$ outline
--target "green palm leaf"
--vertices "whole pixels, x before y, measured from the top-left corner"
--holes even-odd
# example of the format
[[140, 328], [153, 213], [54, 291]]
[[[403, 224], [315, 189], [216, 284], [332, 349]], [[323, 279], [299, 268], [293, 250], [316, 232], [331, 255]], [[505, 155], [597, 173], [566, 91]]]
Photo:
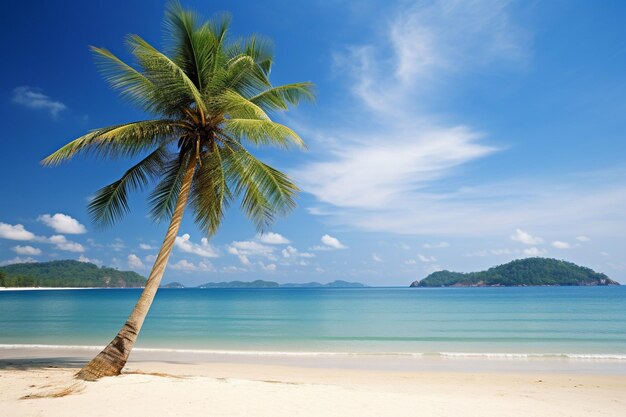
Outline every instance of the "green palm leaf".
[[118, 180], [111, 184], [106, 186], [99, 190], [89, 204], [88, 210], [94, 222], [101, 226], [107, 227], [112, 225], [130, 210], [128, 203], [128, 192], [134, 190], [139, 190], [147, 186], [151, 178], [157, 177], [163, 169], [167, 159], [168, 153], [164, 147], [160, 147], [125, 172], [123, 176]]
[[183, 131], [184, 125], [174, 120], [162, 119], [164, 120], [152, 120], [129, 123], [95, 130], [67, 144], [43, 160], [42, 163], [47, 166], [57, 165], [81, 153], [88, 152], [94, 152], [97, 156], [104, 157], [134, 156], [140, 153], [153, 149], [175, 139], [177, 134]]

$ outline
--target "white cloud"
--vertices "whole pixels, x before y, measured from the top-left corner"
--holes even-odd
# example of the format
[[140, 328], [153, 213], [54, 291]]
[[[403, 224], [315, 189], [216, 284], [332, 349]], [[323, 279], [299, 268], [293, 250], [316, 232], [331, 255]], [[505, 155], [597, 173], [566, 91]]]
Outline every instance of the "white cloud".
[[582, 242], [587, 242], [591, 240], [586, 236], [580, 235], [582, 236], [578, 236], [577, 235], [576, 240]]
[[35, 235], [29, 231], [26, 230], [22, 224], [12, 225], [0, 222], [0, 238], [12, 240], [27, 241], [35, 239]]
[[529, 233], [521, 229], [516, 229], [515, 233], [511, 236], [511, 240], [517, 241], [527, 245], [532, 245], [541, 244], [543, 241], [543, 239], [539, 237], [533, 236]]
[[230, 254], [237, 255], [254, 256], [271, 257], [274, 251], [273, 247], [265, 245], [255, 241], [234, 241], [229, 245], [227, 249]]
[[545, 253], [545, 250], [542, 250], [536, 247], [530, 247], [532, 248], [527, 248], [523, 250], [523, 254], [527, 256], [536, 257], [534, 256], [539, 256]]
[[46, 214], [39, 216], [38, 220], [55, 230], [55, 232], [63, 234], [83, 234], [87, 231], [84, 225], [80, 223], [75, 219], [68, 215], [60, 213], [53, 214], [55, 215]]
[[29, 257], [23, 258], [18, 256], [11, 259], [2, 261], [1, 260], [0, 265], [7, 265], [23, 263], [34, 263], [38, 261], [32, 258], [33, 257]]
[[416, 261], [411, 259], [412, 260], [408, 260], [404, 262], [407, 265], [416, 265], [417, 263]]
[[84, 255], [80, 255], [78, 259], [79, 262], [90, 263], [92, 263], [96, 265], [100, 266], [104, 263], [102, 261], [98, 259], [85, 257]]
[[420, 261], [424, 263], [435, 262], [438, 260], [433, 256], [427, 256], [420, 254], [417, 255], [417, 256]]
[[316, 246], [311, 249], [315, 250], [327, 250], [344, 249], [348, 248], [336, 238], [327, 234], [326, 234], [321, 237], [320, 241], [323, 243], [323, 246]]
[[571, 245], [569, 243], [561, 241], [555, 240], [557, 241], [553, 241], [551, 245], [555, 248], [562, 249], [567, 249], [571, 248]]
[[428, 243], [423, 244], [423, 248], [429, 249], [436, 248], [446, 248], [450, 246], [448, 242], [442, 241], [441, 242], [435, 243], [432, 244]]
[[197, 263], [190, 262], [184, 259], [170, 265], [171, 269], [180, 270], [186, 272], [212, 272], [216, 270], [211, 263], [207, 261], [201, 261]]
[[266, 233], [258, 235], [258, 240], [263, 243], [267, 244], [271, 244], [280, 245], [289, 244], [290, 242], [288, 239], [281, 235], [277, 233], [269, 232]]
[[182, 236], [177, 236], [175, 240], [175, 246], [183, 252], [195, 254], [202, 257], [217, 257], [219, 256], [217, 252], [209, 243], [207, 238], [202, 238], [200, 244], [196, 244], [191, 242], [189, 233]]
[[251, 262], [248, 257], [249, 256], [243, 255], [238, 255], [238, 257], [241, 263], [246, 266], [251, 266]]
[[277, 268], [276, 264], [272, 263], [266, 265], [262, 262], [259, 263], [259, 264], [263, 270], [270, 272], [275, 271]]
[[67, 108], [66, 105], [59, 101], [54, 100], [42, 93], [40, 89], [27, 86], [22, 86], [14, 89], [13, 92], [13, 102], [33, 109], [43, 109], [49, 111], [51, 115], [55, 118], [57, 117], [58, 113]]
[[311, 253], [307, 252], [301, 252], [297, 249], [292, 246], [288, 246], [280, 252], [282, 253], [282, 254], [284, 258], [311, 258], [315, 257], [315, 255]]
[[115, 242], [108, 245], [106, 245], [115, 251], [119, 252], [125, 249], [127, 247], [126, 246], [121, 239], [117, 238], [119, 239], [115, 239]]
[[54, 244], [57, 249], [65, 251], [74, 252], [78, 252], [80, 253], [86, 251], [82, 244], [68, 240], [65, 236], [61, 235], [54, 235], [44, 240], [50, 243]]
[[128, 267], [132, 269], [143, 269], [146, 267], [145, 266], [140, 258], [135, 254], [129, 254], [127, 258], [128, 262]]
[[373, 261], [377, 262], [381, 262], [383, 261], [382, 258], [375, 253], [371, 253], [373, 254], [371, 256]]
[[27, 245], [23, 246], [19, 245], [12, 248], [18, 255], [29, 255], [34, 256], [39, 255], [42, 253], [41, 249], [33, 247], [34, 246]]
[[142, 243], [140, 243], [139, 246], [140, 249], [143, 250], [152, 250], [156, 248], [148, 244]]

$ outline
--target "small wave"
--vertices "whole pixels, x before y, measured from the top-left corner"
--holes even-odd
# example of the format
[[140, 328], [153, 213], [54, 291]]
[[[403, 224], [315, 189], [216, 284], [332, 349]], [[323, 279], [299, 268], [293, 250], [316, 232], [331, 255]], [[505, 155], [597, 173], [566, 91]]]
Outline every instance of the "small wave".
[[[235, 350], [193, 349], [159, 348], [137, 347], [133, 352], [195, 354], [241, 356], [280, 356], [303, 357], [407, 357], [419, 358], [421, 357], [460, 358], [511, 359], [525, 360], [530, 359], [553, 359], [615, 361], [626, 361], [626, 354], [603, 354], [581, 353], [511, 353], [489, 352], [340, 352], [318, 351], [269, 351]], [[105, 346], [83, 345], [58, 345], [36, 344], [0, 344], [0, 349], [12, 350], [23, 349], [40, 349], [94, 351], [102, 350]]]

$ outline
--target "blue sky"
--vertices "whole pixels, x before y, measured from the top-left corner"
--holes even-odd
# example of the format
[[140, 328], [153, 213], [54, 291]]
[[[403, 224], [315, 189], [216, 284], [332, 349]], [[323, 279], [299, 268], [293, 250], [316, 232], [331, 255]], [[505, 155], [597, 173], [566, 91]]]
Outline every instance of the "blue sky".
[[[277, 84], [298, 81], [314, 81], [318, 100], [277, 117], [297, 130], [310, 146], [307, 152], [254, 149], [258, 156], [291, 174], [303, 190], [295, 212], [275, 224], [272, 234], [257, 236], [252, 225], [232, 208], [221, 231], [207, 242], [189, 218], [184, 221], [164, 281], [179, 281], [191, 285], [211, 281], [267, 279], [285, 282], [348, 280], [377, 285], [404, 285], [437, 269], [473, 271], [527, 256], [548, 256], [584, 264], [626, 283], [626, 167], [624, 163], [626, 119], [626, 3], [619, 1], [417, 1], [206, 2], [188, 1], [183, 3], [206, 17], [223, 10], [233, 13], [232, 35], [262, 34], [274, 39], [276, 54], [273, 81]], [[54, 169], [40, 167], [39, 161], [60, 146], [94, 128], [147, 117], [111, 91], [96, 70], [87, 45], [103, 46], [126, 58], [124, 35], [135, 32], [157, 46], [161, 44], [164, 3], [154, 1], [30, 3], [13, 1], [4, 7], [0, 29], [4, 63], [0, 80], [3, 147], [0, 157], [2, 204], [0, 208], [0, 263], [65, 259], [85, 259], [147, 274], [166, 227], [147, 220], [143, 194], [134, 195], [131, 214], [112, 229], [100, 230], [90, 224], [85, 205], [95, 190], [115, 180], [132, 161], [96, 161], [82, 158]]]

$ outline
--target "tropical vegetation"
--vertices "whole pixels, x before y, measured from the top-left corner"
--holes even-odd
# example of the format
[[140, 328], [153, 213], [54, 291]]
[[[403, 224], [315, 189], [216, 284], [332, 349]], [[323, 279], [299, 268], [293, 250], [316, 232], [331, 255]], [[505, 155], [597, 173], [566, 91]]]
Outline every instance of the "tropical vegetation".
[[583, 267], [567, 261], [547, 258], [534, 257], [530, 258], [515, 260], [506, 264], [493, 267], [485, 271], [466, 273], [453, 272], [445, 270], [432, 273], [422, 280], [414, 282], [411, 286], [427, 287], [458, 286], [537, 286], [560, 285], [564, 286], [587, 285], [619, 285], [618, 283], [608, 278], [605, 274], [596, 272], [589, 268]]
[[149, 199], [151, 217], [157, 221], [170, 220], [165, 238], [143, 292], [125, 324], [110, 344], [77, 374], [78, 378], [89, 380], [120, 373], [136, 340], [160, 283], [187, 205], [193, 210], [195, 222], [207, 236], [213, 235], [221, 224], [225, 211], [232, 203], [239, 202], [242, 211], [262, 231], [270, 225], [277, 215], [283, 215], [295, 206], [296, 185], [283, 173], [257, 159], [246, 147], [264, 145], [305, 147], [302, 139], [290, 128], [271, 119], [270, 115], [313, 97], [312, 84], [307, 82], [273, 86], [269, 79], [274, 59], [270, 42], [257, 36], [234, 40], [229, 37], [230, 18], [225, 14], [204, 23], [193, 13], [174, 3], [167, 8], [165, 21], [166, 43], [162, 52], [137, 35], [127, 37], [127, 45], [136, 65], [126, 63], [107, 49], [92, 47], [103, 75], [114, 89], [153, 117], [149, 119], [96, 129], [64, 146], [43, 160], [45, 166], [53, 166], [84, 153], [103, 158], [140, 157], [118, 180], [100, 189], [88, 206], [95, 223], [109, 227], [129, 211], [128, 193], [153, 186]]
[[5, 287], [141, 287], [145, 285], [146, 279], [138, 273], [131, 271], [121, 271], [107, 267], [99, 267], [95, 264], [70, 260], [58, 260], [60, 261], [24, 263], [8, 265], [0, 268], [0, 286]]

